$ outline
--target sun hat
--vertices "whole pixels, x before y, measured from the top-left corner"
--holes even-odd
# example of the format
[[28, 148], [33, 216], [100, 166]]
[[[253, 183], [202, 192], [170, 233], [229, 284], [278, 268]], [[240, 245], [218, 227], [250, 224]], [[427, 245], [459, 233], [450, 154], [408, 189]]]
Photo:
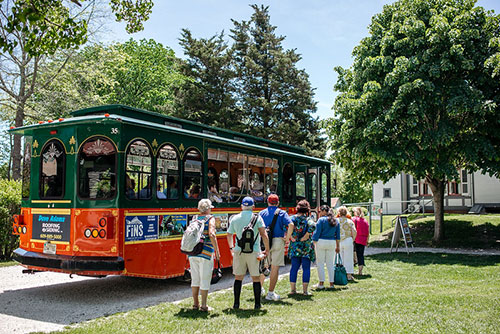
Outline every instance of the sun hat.
[[254, 206], [254, 201], [252, 197], [247, 197], [249, 196], [245, 197], [244, 197], [241, 204], [246, 207]]
[[272, 194], [268, 196], [267, 200], [268, 204], [273, 205], [278, 205], [279, 203], [279, 196], [275, 194]]
[[210, 199], [201, 199], [198, 204], [198, 210], [201, 212], [206, 212], [210, 210], [212, 208], [214, 208]]

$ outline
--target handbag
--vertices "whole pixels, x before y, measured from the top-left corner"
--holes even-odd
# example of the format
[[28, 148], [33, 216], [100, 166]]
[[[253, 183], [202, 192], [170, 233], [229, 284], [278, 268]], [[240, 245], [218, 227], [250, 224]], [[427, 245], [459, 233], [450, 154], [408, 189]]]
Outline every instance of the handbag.
[[341, 255], [337, 253], [335, 258], [334, 279], [334, 284], [337, 285], [347, 285], [348, 283], [347, 275], [346, 270], [342, 263]]
[[221, 261], [217, 260], [217, 266], [213, 269], [211, 281], [211, 284], [215, 284], [218, 282], [219, 282], [223, 275], [221, 267], [220, 262]]

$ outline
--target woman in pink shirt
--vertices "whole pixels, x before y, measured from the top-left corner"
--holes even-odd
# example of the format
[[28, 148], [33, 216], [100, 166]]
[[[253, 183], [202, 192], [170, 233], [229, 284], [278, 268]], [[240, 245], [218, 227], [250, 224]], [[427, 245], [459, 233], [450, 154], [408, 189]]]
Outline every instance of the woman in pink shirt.
[[362, 275], [363, 268], [365, 264], [364, 261], [364, 249], [368, 242], [369, 236], [369, 225], [365, 218], [362, 210], [359, 206], [353, 209], [354, 216], [352, 220], [353, 220], [357, 233], [354, 243], [356, 253], [358, 262], [358, 275]]

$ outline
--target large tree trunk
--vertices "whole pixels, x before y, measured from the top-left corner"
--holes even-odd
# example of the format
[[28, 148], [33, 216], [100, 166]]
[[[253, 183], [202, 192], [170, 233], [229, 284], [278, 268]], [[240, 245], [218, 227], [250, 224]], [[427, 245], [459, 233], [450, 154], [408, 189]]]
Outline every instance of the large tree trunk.
[[428, 182], [433, 194], [434, 208], [434, 214], [435, 218], [434, 231], [433, 242], [437, 243], [444, 239], [444, 199], [445, 181], [433, 178], [427, 177], [427, 182]]
[[[11, 154], [12, 160], [12, 178], [15, 180], [19, 180], [21, 177], [21, 162], [22, 158], [21, 139], [21, 135], [16, 134], [14, 137], [12, 150]], [[24, 122], [25, 106], [25, 101], [19, 101], [17, 106], [15, 122], [15, 128], [23, 126]]]

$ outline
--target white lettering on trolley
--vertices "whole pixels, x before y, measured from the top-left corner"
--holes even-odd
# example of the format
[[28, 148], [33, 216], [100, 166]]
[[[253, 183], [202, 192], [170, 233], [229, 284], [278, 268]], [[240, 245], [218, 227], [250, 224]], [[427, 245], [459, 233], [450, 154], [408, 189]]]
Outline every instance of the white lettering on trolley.
[[143, 235], [143, 226], [142, 222], [137, 218], [139, 217], [134, 217], [133, 219], [129, 221], [127, 219], [126, 230], [126, 238], [133, 238], [142, 237]]

